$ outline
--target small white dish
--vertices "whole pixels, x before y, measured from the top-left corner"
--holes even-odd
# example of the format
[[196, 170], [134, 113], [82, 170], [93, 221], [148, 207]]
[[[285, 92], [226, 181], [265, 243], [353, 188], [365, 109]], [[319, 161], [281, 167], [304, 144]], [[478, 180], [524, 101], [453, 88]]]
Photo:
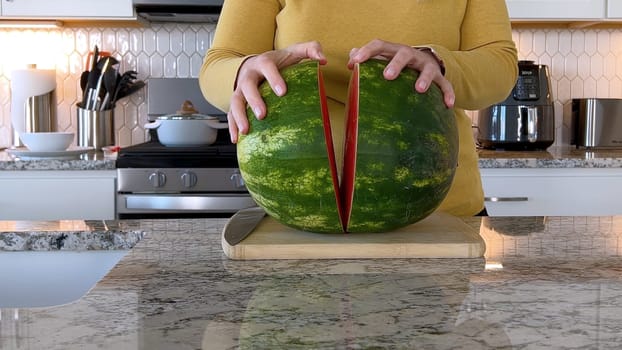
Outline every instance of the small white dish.
[[37, 152], [55, 152], [67, 150], [74, 138], [74, 133], [70, 132], [33, 132], [31, 133], [21, 133], [19, 137], [22, 142], [29, 150]]
[[32, 151], [27, 148], [23, 148], [7, 149], [6, 152], [10, 154], [23, 160], [44, 159], [74, 159], [79, 158], [80, 155], [88, 152], [94, 149], [91, 147], [75, 147], [77, 148], [72, 148], [62, 151]]

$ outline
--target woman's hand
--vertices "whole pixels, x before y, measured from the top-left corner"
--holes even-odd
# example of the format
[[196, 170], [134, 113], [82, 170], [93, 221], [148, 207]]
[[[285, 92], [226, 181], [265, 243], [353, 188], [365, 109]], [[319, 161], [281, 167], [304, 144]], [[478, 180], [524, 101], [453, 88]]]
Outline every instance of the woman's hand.
[[421, 93], [427, 91], [430, 85], [434, 82], [439, 86], [444, 95], [444, 102], [448, 108], [453, 107], [455, 100], [455, 94], [452, 85], [443, 75], [440, 64], [431, 52], [427, 52], [410, 46], [388, 42], [377, 39], [372, 41], [360, 48], [353, 49], [350, 53], [350, 59], [347, 67], [351, 68], [357, 63], [361, 63], [373, 57], [380, 57], [390, 60], [384, 71], [384, 77], [389, 80], [394, 80], [405, 67], [409, 67], [421, 72], [415, 84], [415, 90]]
[[319, 61], [321, 65], [326, 63], [326, 59], [318, 42], [307, 42], [292, 45], [285, 49], [269, 51], [249, 58], [242, 64], [238, 72], [235, 89], [230, 102], [230, 108], [227, 116], [232, 143], [237, 143], [238, 133], [247, 134], [249, 125], [247, 114], [247, 102], [258, 119], [263, 119], [266, 114], [266, 107], [257, 87], [264, 81], [267, 81], [276, 95], [282, 96], [287, 92], [287, 87], [280, 73], [282, 68], [295, 64], [307, 58]]

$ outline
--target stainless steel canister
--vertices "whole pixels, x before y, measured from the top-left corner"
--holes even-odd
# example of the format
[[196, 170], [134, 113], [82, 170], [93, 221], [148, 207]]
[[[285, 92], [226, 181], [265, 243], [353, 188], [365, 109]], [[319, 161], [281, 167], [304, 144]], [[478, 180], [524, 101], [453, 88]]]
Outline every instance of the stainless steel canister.
[[[50, 132], [57, 131], [56, 107], [55, 109], [56, 101], [54, 91], [49, 92], [41, 95], [28, 97], [25, 102], [24, 127], [23, 132]], [[19, 147], [23, 146], [19, 137], [20, 133], [18, 130], [14, 130], [13, 135], [13, 147]]]
[[105, 146], [114, 145], [115, 141], [114, 134], [114, 119], [113, 110], [89, 110], [82, 108], [82, 104], [77, 104], [77, 145], [80, 147], [91, 147], [98, 149]]

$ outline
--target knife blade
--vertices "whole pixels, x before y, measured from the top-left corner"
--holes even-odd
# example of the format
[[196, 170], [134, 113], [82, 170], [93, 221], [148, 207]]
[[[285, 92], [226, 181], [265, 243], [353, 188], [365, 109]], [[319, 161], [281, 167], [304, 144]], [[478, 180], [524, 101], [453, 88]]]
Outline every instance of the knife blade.
[[246, 238], [262, 220], [266, 214], [263, 208], [259, 207], [251, 207], [249, 208], [241, 209], [233, 215], [225, 225], [223, 231], [223, 235], [226, 242], [231, 246], [236, 245]]

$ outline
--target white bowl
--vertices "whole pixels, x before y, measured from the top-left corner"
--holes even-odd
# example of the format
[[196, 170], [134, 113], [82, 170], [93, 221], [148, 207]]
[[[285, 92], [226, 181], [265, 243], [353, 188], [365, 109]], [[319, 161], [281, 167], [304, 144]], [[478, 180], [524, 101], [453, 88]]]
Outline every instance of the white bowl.
[[70, 132], [35, 132], [31, 133], [24, 133], [20, 134], [20, 139], [29, 150], [35, 152], [57, 152], [66, 150], [72, 142], [74, 138], [74, 133]]

